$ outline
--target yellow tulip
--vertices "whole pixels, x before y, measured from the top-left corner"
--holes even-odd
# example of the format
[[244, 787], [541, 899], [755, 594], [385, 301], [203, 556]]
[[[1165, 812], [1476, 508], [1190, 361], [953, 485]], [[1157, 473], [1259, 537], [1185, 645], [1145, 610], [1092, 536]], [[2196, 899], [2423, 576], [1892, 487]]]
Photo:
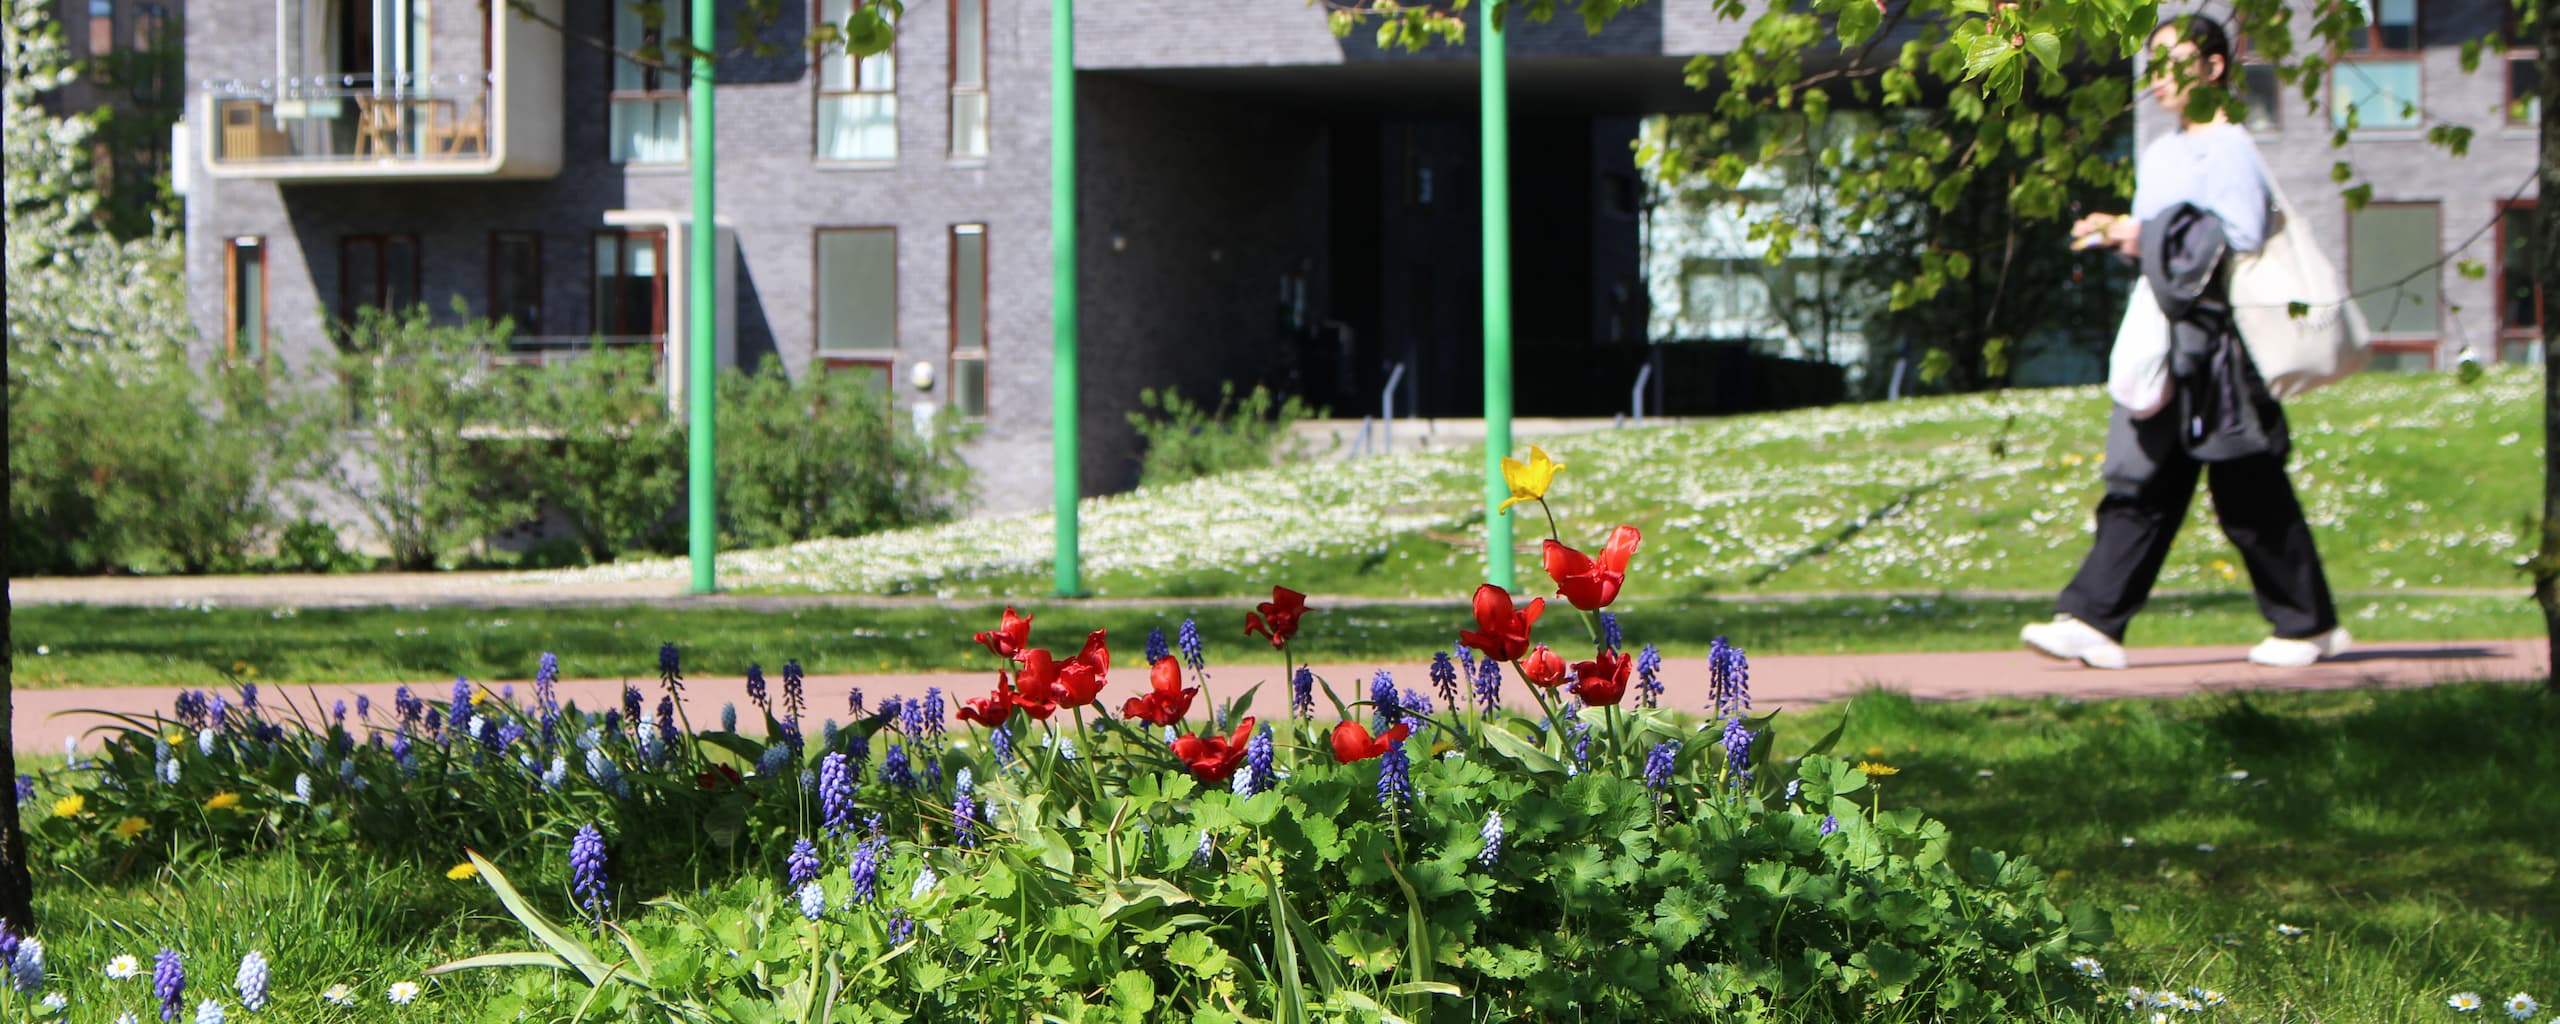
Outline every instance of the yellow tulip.
[[238, 794], [230, 792], [221, 792], [208, 799], [205, 804], [207, 810], [224, 810], [237, 808], [241, 800]]
[[54, 817], [69, 818], [78, 816], [85, 810], [85, 795], [73, 794], [57, 799], [51, 806], [51, 812]]
[[113, 831], [121, 838], [129, 841], [148, 829], [150, 824], [142, 817], [125, 817], [114, 826]]
[[1498, 507], [1497, 511], [1507, 511], [1511, 506], [1525, 501], [1542, 500], [1557, 474], [1565, 468], [1564, 464], [1553, 461], [1541, 448], [1532, 445], [1530, 449], [1531, 459], [1526, 463], [1507, 457], [1502, 460], [1503, 476], [1512, 494]]
[[453, 880], [464, 880], [474, 877], [477, 873], [477, 868], [473, 863], [463, 862], [452, 867], [446, 873], [446, 877]]

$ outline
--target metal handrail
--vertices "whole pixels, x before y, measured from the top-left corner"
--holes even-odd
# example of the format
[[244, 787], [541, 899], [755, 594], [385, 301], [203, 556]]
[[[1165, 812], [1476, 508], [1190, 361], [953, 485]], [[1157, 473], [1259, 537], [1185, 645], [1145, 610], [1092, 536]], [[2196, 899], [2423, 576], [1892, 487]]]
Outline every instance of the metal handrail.
[[1631, 391], [1632, 418], [1635, 425], [1642, 426], [1646, 417], [1646, 387], [1653, 373], [1653, 366], [1649, 363], [1640, 368]]
[[1406, 371], [1406, 364], [1399, 362], [1394, 365], [1381, 393], [1382, 442], [1380, 452], [1391, 451], [1395, 413], [1394, 395]]

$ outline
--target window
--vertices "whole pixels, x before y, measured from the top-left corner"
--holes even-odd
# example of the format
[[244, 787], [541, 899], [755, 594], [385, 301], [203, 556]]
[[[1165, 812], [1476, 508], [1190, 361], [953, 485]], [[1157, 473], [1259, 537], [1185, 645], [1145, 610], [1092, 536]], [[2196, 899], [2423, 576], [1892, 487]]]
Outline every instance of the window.
[[605, 230], [594, 236], [591, 285], [593, 298], [591, 333], [606, 338], [664, 338], [667, 331], [666, 234], [658, 230]]
[[539, 233], [497, 230], [490, 235], [488, 316], [493, 320], [504, 319], [512, 323], [513, 337], [524, 338], [541, 334], [541, 254]]
[[2507, 62], [2508, 69], [2506, 123], [2514, 127], [2530, 127], [2540, 124], [2540, 78], [2538, 61], [2530, 56], [2510, 58]]
[[950, 113], [951, 158], [957, 159], [984, 159], [989, 155], [986, 56], [987, 0], [956, 0], [951, 4], [953, 49], [951, 66]]
[[2537, 204], [2527, 201], [2501, 205], [2498, 228], [2499, 261], [2496, 272], [2499, 289], [2498, 318], [2501, 362], [2524, 362], [2522, 351], [2542, 338], [2541, 295], [2535, 274], [2533, 244], [2537, 218]]
[[2242, 65], [2240, 86], [2247, 109], [2244, 123], [2249, 130], [2256, 133], [2273, 133], [2281, 130], [2282, 91], [2281, 83], [2273, 65], [2252, 63]]
[[644, 164], [684, 163], [686, 159], [686, 73], [677, 57], [666, 46], [683, 35], [681, 28], [687, 24], [684, 0], [662, 0], [664, 15], [659, 26], [649, 26], [630, 2], [612, 3], [612, 41], [617, 52], [656, 57], [655, 64], [618, 56], [611, 60], [609, 131], [612, 161], [619, 163]]
[[[2374, 204], [2348, 214], [2349, 285], [2378, 340], [2375, 347], [2377, 365], [2405, 363], [2408, 355], [2421, 353], [2431, 367], [2440, 320], [2441, 286], [2437, 255], [2440, 251], [2439, 209], [2435, 203]], [[2417, 344], [2391, 345], [2388, 338]]]
[[988, 342], [987, 298], [989, 278], [985, 224], [963, 224], [951, 228], [951, 313], [952, 333], [949, 360], [950, 402], [962, 415], [983, 419], [988, 410], [987, 356]]
[[2340, 63], [2332, 73], [2332, 114], [2335, 127], [2371, 130], [2414, 129], [2421, 125], [2422, 69], [2417, 60], [2360, 60]]
[[[873, 56], [857, 58], [838, 48], [820, 58], [816, 134], [817, 156], [824, 161], [891, 161], [898, 155], [894, 46]], [[853, 0], [821, 0], [817, 7], [823, 20], [840, 25], [850, 16]]]
[[366, 309], [396, 314], [404, 312], [419, 303], [419, 245], [415, 235], [351, 235], [342, 237], [338, 318], [344, 324], [354, 324]]
[[88, 71], [92, 81], [107, 82], [111, 76], [110, 61], [104, 59], [116, 50], [116, 36], [114, 22], [114, 3], [110, 0], [88, 0], [88, 44], [86, 53], [89, 58]]
[[876, 363], [884, 369], [895, 359], [897, 344], [896, 274], [897, 264], [895, 229], [867, 228], [863, 229], [819, 229], [816, 234], [817, 351], [832, 360]]
[[228, 314], [225, 324], [225, 348], [227, 356], [234, 360], [263, 361], [267, 351], [267, 294], [265, 248], [261, 237], [250, 236], [230, 239], [227, 244], [226, 274], [227, 280]]
[[2368, 24], [2349, 35], [2350, 50], [2384, 52], [2406, 52], [2418, 49], [2419, 35], [2417, 0], [2366, 0], [2361, 6]]

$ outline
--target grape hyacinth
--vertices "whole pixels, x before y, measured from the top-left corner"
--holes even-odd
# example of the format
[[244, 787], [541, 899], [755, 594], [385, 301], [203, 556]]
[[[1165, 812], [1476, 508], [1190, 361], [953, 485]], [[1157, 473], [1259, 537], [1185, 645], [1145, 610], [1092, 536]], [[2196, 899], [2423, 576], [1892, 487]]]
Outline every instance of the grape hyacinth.
[[1211, 830], [1203, 829], [1200, 834], [1198, 843], [1191, 858], [1192, 865], [1196, 867], [1204, 867], [1208, 865], [1216, 851], [1215, 833]]
[[1194, 620], [1186, 618], [1178, 629], [1178, 642], [1185, 662], [1194, 676], [1205, 679], [1208, 675], [1205, 670], [1205, 654], [1198, 628]]
[[175, 1021], [182, 1008], [186, 981], [182, 958], [178, 952], [165, 948], [156, 953], [153, 974], [153, 994], [161, 1003], [161, 1019], [165, 1022]]
[[1835, 815], [1826, 814], [1818, 830], [1820, 835], [1827, 836], [1838, 830], [1838, 823]]
[[1681, 748], [1680, 740], [1670, 740], [1656, 746], [1647, 757], [1643, 769], [1643, 783], [1649, 789], [1660, 793], [1667, 786]]
[[824, 827], [832, 834], [841, 834], [853, 824], [855, 785], [848, 760], [842, 752], [829, 752], [821, 762], [818, 787]]
[[853, 901], [858, 904], [871, 902], [875, 898], [879, 869], [879, 851], [877, 847], [878, 837], [866, 839], [857, 845], [848, 868], [848, 875], [854, 888]]
[[1313, 696], [1315, 685], [1315, 677], [1310, 666], [1300, 665], [1291, 679], [1291, 703], [1292, 713], [1301, 719], [1313, 719], [1315, 711]]
[[1709, 659], [1710, 689], [1712, 702], [1711, 711], [1719, 717], [1747, 711], [1750, 706], [1748, 661], [1741, 649], [1732, 645], [1723, 637], [1716, 637], [1712, 644]]
[[[408, 733], [404, 732], [396, 735], [391, 744], [390, 753], [395, 764], [405, 776], [414, 776], [416, 769], [414, 754]], [[173, 770], [170, 781], [175, 783], [175, 774]], [[172, 761], [173, 769], [176, 763]]]
[[264, 1009], [268, 1001], [269, 973], [268, 961], [262, 952], [253, 950], [242, 957], [237, 973], [236, 984], [244, 1010], [255, 1011]]
[[800, 884], [796, 889], [800, 911], [807, 920], [814, 923], [822, 920], [825, 909], [825, 894], [822, 886], [814, 880]]
[[644, 711], [644, 697], [637, 687], [626, 684], [623, 695], [621, 712], [624, 721], [632, 722], [636, 728], [641, 721]]
[[10, 960], [9, 967], [17, 990], [23, 993], [33, 993], [43, 988], [46, 980], [45, 949], [41, 939], [30, 936], [21, 938]]
[[554, 755], [540, 777], [543, 786], [548, 790], [557, 791], [563, 788], [567, 782], [568, 768], [565, 756]]
[[1390, 673], [1384, 669], [1376, 671], [1371, 684], [1370, 697], [1374, 719], [1372, 732], [1383, 732], [1402, 717], [1398, 693]]
[[1381, 805], [1391, 820], [1399, 820], [1401, 811], [1411, 806], [1415, 796], [1409, 773], [1409, 759], [1402, 742], [1391, 745], [1381, 759], [1381, 768], [1377, 791]]
[[1272, 726], [1265, 722], [1248, 743], [1244, 777], [1248, 778], [1253, 793], [1269, 792], [1276, 787], [1278, 776], [1274, 765], [1275, 741]]
[[955, 784], [953, 808], [953, 828], [955, 845], [965, 848], [975, 847], [977, 843], [977, 808], [973, 793], [974, 780], [971, 769], [964, 767], [958, 771]]
[[471, 702], [472, 687], [466, 678], [457, 678], [450, 694], [448, 717], [449, 725], [457, 735], [466, 737], [470, 735], [469, 722], [475, 713]]
[[658, 654], [658, 668], [661, 681], [669, 696], [679, 696], [683, 693], [684, 681], [681, 669], [679, 651], [674, 643], [663, 643]]
[[880, 777], [883, 782], [901, 789], [913, 789], [916, 785], [916, 779], [911, 769], [903, 744], [892, 743], [885, 752], [880, 770]]
[[1484, 847], [1473, 860], [1479, 866], [1489, 868], [1495, 864], [1499, 857], [1504, 835], [1502, 820], [1498, 810], [1489, 812], [1479, 834]]
[[194, 1019], [196, 1024], [225, 1024], [226, 1015], [222, 1006], [218, 1001], [209, 998], [200, 1002]]
[[198, 745], [201, 755], [210, 756], [214, 753], [218, 734], [212, 727], [198, 731]]
[[734, 703], [724, 703], [721, 712], [721, 732], [736, 734], [738, 726], [738, 711]]
[[893, 911], [888, 922], [888, 939], [893, 946], [904, 944], [912, 938], [915, 928], [915, 922], [905, 909], [900, 908]]
[[796, 840], [787, 860], [788, 877], [790, 886], [796, 889], [815, 880], [822, 870], [822, 864], [815, 843], [806, 837]]
[[1404, 690], [1399, 700], [1400, 720], [1417, 735], [1427, 727], [1425, 718], [1433, 713], [1435, 708], [1430, 698], [1415, 690], [1409, 688]]
[[869, 716], [866, 706], [865, 697], [861, 688], [857, 686], [851, 689], [848, 695], [849, 712], [857, 718], [864, 718]]
[[1722, 741], [1727, 753], [1728, 771], [1733, 784], [1738, 786], [1747, 783], [1752, 777], [1749, 767], [1753, 733], [1745, 727], [1743, 718], [1738, 713], [1728, 720]]
[[939, 883], [939, 879], [930, 866], [921, 866], [910, 887], [910, 902], [922, 901]]
[[[793, 735], [797, 735], [799, 722], [803, 716], [805, 704], [804, 672], [795, 658], [786, 661], [783, 668], [784, 688], [784, 702]], [[795, 740], [795, 748], [800, 744]]]
[[608, 882], [606, 851], [602, 834], [591, 824], [582, 826], [573, 839], [570, 852], [572, 876], [571, 891], [594, 921], [602, 922]]
[[545, 716], [556, 715], [559, 705], [557, 700], [556, 685], [559, 679], [559, 660], [555, 652], [544, 652], [538, 660], [535, 682], [537, 706]]
[[1600, 611], [1598, 618], [1601, 634], [1602, 648], [1607, 651], [1619, 651], [1623, 649], [1623, 637], [1620, 625], [1614, 612]]
[[989, 738], [990, 748], [999, 767], [1009, 763], [1014, 759], [1014, 743], [1009, 728], [1000, 727], [990, 731]]
[[1170, 656], [1170, 645], [1160, 627], [1151, 627], [1147, 639], [1145, 649], [1145, 662], [1149, 665]]
[[[180, 694], [174, 703], [174, 714], [179, 723], [190, 728], [195, 728], [204, 725], [208, 714], [205, 693], [197, 690], [188, 690]], [[403, 687], [400, 692], [405, 694], [407, 688]]]
[[789, 763], [791, 756], [791, 749], [787, 744], [777, 743], [766, 748], [757, 761], [757, 775], [765, 777], [777, 777]]
[[674, 698], [662, 696], [656, 708], [656, 721], [660, 740], [664, 748], [671, 752], [677, 747], [680, 734], [677, 724], [677, 711]]
[[1475, 694], [1478, 704], [1484, 713], [1490, 714], [1499, 708], [1502, 679], [1502, 663], [1489, 659], [1475, 663]]
[[1782, 799], [1784, 803], [1792, 805], [1797, 799], [1802, 785], [1802, 779], [1791, 779], [1784, 790]]
[[312, 802], [313, 784], [311, 777], [306, 773], [298, 773], [293, 780], [292, 788], [297, 800], [306, 804]]
[[1457, 694], [1457, 666], [1447, 651], [1436, 651], [1429, 670], [1429, 676], [1435, 689], [1439, 693], [1442, 703], [1454, 708], [1459, 706]]
[[750, 663], [746, 671], [746, 692], [750, 699], [768, 718], [772, 712], [767, 681], [759, 663]]
[[1578, 712], [1569, 713], [1570, 726], [1569, 731], [1573, 739], [1572, 756], [1575, 763], [1573, 767], [1578, 771], [1588, 767], [1592, 728], [1590, 724], [1580, 720]]
[[1645, 708], [1657, 708], [1663, 689], [1660, 674], [1662, 660], [1660, 652], [1655, 645], [1649, 643], [1642, 648], [1637, 657], [1635, 669], [1638, 675], [1638, 688], [1641, 706]]

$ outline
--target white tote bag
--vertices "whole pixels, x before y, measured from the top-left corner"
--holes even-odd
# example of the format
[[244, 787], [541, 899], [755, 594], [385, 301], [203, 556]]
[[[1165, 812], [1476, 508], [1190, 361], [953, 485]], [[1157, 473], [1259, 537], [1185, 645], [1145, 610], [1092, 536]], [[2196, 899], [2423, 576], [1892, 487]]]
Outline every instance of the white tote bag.
[[[2362, 370], [2370, 361], [2370, 329], [2343, 279], [2252, 147], [2251, 154], [2272, 201], [2268, 230], [2259, 253], [2236, 253], [2231, 263], [2229, 286], [2235, 324], [2261, 377], [2279, 400], [2299, 395]], [[2292, 315], [2295, 303], [2304, 306], [2303, 315]]]
[[2167, 363], [2169, 353], [2170, 325], [2149, 287], [2147, 277], [2137, 277], [2127, 302], [2126, 310], [2110, 353], [2107, 387], [2110, 396], [2136, 420], [2148, 419], [2168, 404], [2171, 392]]

